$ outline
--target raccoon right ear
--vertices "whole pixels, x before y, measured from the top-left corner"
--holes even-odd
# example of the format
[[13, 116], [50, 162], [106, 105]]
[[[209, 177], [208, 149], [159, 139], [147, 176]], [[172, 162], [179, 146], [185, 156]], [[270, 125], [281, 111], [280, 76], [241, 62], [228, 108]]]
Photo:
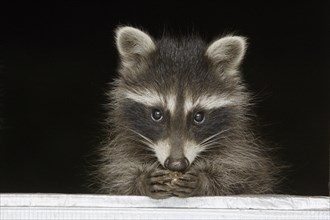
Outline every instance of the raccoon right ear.
[[148, 55], [156, 49], [155, 43], [149, 35], [142, 31], [138, 29], [127, 26], [123, 26], [125, 27], [120, 27], [116, 29], [115, 34], [116, 32], [116, 42], [117, 48], [121, 57], [121, 61], [124, 67], [131, 67], [147, 57]]
[[245, 37], [235, 36], [227, 36], [222, 38], [221, 38], [212, 43], [207, 49], [206, 52], [206, 56], [217, 66], [223, 71], [230, 72], [235, 72], [235, 71], [239, 66], [245, 54], [246, 48], [247, 47], [246, 43], [246, 39]]

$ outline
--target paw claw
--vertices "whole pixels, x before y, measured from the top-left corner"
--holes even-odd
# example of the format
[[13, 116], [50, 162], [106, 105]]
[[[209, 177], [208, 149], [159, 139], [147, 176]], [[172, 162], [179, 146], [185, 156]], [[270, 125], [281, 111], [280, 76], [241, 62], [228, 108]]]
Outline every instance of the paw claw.
[[191, 173], [184, 173], [184, 174], [167, 170], [156, 170], [149, 175], [148, 183], [149, 187], [149, 196], [156, 199], [167, 198], [172, 196], [181, 197], [187, 197], [195, 195], [197, 191], [198, 185], [198, 175]]

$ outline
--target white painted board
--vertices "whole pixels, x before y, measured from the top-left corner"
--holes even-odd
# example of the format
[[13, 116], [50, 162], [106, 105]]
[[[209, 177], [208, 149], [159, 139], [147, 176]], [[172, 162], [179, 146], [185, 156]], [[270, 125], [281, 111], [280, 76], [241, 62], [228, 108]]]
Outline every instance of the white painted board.
[[310, 197], [283, 195], [267, 195], [257, 196], [253, 195], [235, 196], [205, 197], [196, 197], [183, 199], [177, 198], [172, 198], [161, 200], [156, 200], [142, 196], [120, 196], [98, 195], [64, 194], [0, 194], [0, 220], [39, 219], [65, 219], [69, 220], [78, 219], [93, 219], [97, 220], [114, 219], [249, 219], [254, 220], [281, 219], [285, 220], [294, 219], [305, 219], [311, 220], [315, 219], [326, 220], [330, 220], [330, 197]]

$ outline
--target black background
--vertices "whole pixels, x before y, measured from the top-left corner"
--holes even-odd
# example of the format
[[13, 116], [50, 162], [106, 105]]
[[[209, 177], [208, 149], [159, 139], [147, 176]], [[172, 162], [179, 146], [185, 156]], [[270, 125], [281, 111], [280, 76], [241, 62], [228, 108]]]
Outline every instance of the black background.
[[326, 35], [329, 27], [329, 4], [324, 1], [191, 1], [156, 1], [152, 2], [136, 1], [77, 1], [53, 2], [49, 1], [37, 2], [21, 2], [1, 3], [0, 51], [1, 79], [0, 84], [2, 124], [0, 142], [1, 192], [43, 192], [88, 193], [88, 173], [96, 158], [94, 153], [101, 138], [101, 123], [104, 113], [102, 105], [106, 102], [103, 93], [114, 76], [118, 57], [114, 46], [113, 31], [120, 24], [127, 24], [143, 28], [157, 38], [165, 32], [176, 34], [197, 32], [207, 40], [211, 40], [224, 33], [234, 33], [249, 37], [249, 48], [242, 67], [244, 77], [253, 92], [259, 97], [256, 109], [259, 121], [262, 126], [261, 135], [280, 149], [276, 155], [291, 165], [290, 170], [284, 173], [285, 183], [282, 192], [300, 195], [327, 195], [327, 187], [329, 172], [329, 52], [329, 35]]

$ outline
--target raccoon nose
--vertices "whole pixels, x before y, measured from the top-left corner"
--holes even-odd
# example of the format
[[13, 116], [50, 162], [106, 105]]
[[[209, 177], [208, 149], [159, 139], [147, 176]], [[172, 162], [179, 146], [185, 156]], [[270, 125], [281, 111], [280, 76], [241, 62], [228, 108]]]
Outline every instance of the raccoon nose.
[[187, 158], [186, 157], [178, 159], [175, 159], [170, 157], [166, 159], [164, 164], [165, 168], [166, 168], [173, 171], [183, 171], [188, 168], [189, 164], [189, 162]]

